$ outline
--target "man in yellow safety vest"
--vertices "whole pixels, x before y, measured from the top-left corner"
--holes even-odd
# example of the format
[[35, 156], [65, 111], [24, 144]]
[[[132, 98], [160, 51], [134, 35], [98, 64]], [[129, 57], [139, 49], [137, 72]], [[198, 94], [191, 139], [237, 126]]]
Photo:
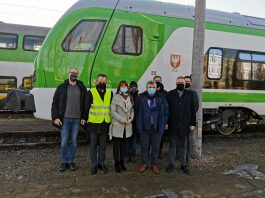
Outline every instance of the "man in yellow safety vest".
[[[106, 167], [104, 163], [105, 161], [106, 143], [108, 135], [109, 127], [111, 121], [110, 112], [111, 101], [113, 96], [111, 89], [106, 89], [107, 77], [105, 74], [100, 74], [97, 76], [96, 87], [92, 88], [88, 91], [86, 102], [86, 112], [88, 115], [88, 129], [90, 133], [90, 157], [92, 165], [91, 174], [96, 174], [98, 168], [102, 170], [105, 174], [110, 170]], [[97, 145], [99, 145], [99, 150], [98, 152]]]

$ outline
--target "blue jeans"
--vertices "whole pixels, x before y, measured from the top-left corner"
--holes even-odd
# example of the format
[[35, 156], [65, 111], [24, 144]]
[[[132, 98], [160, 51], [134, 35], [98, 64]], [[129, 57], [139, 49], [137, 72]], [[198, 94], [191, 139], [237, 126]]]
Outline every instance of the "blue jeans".
[[78, 118], [64, 118], [63, 120], [63, 124], [61, 130], [61, 156], [64, 163], [69, 163], [69, 164], [74, 162], [75, 154], [77, 146], [77, 139], [80, 123], [80, 119]]
[[161, 135], [156, 131], [152, 129], [152, 130], [142, 132], [140, 135], [141, 143], [141, 164], [143, 164], [147, 165], [148, 158], [149, 146], [150, 145], [152, 150], [151, 151], [151, 166], [157, 166], [158, 157], [159, 153], [159, 148], [161, 139]]

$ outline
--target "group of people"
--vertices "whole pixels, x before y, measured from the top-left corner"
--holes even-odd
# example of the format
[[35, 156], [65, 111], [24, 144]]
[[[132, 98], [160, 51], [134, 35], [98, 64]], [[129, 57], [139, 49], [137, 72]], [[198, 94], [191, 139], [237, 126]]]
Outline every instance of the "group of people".
[[155, 76], [152, 81], [146, 82], [146, 90], [139, 95], [137, 83], [133, 81], [129, 84], [125, 81], [120, 81], [115, 94], [107, 86], [107, 76], [104, 74], [98, 74], [96, 82], [96, 87], [92, 88], [88, 91], [82, 82], [78, 78], [78, 69], [72, 67], [69, 72], [69, 78], [57, 87], [53, 98], [52, 111], [51, 109], [53, 124], [61, 129], [61, 152], [62, 162], [60, 165], [59, 171], [63, 172], [67, 169], [74, 171], [77, 167], [74, 161], [77, 145], [77, 138], [80, 125], [86, 125], [90, 135], [90, 146], [91, 174], [96, 174], [99, 169], [105, 173], [109, 172], [109, 168], [105, 165], [106, 145], [108, 137], [113, 143], [113, 155], [115, 171], [119, 173], [126, 171], [125, 158], [129, 161], [135, 161], [137, 136], [140, 135], [141, 157], [138, 172], [142, 173], [146, 171], [149, 155], [151, 159], [151, 169], [154, 174], [159, 174], [158, 160], [162, 153], [163, 145], [163, 135], [167, 129], [169, 136], [169, 163], [167, 167], [167, 172], [171, 172], [175, 169], [176, 152], [177, 150], [180, 161], [182, 171], [187, 174], [191, 174], [186, 160], [189, 159], [191, 150], [191, 132], [196, 128], [196, 113], [199, 104], [196, 92], [190, 89], [191, 81], [191, 76], [183, 77], [179, 76], [176, 81], [176, 88], [168, 92], [164, 90], [161, 76]]

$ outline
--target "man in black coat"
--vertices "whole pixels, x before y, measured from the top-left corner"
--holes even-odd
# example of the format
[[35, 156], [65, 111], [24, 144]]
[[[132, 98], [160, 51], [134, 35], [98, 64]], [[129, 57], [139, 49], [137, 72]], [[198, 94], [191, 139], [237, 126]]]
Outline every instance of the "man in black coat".
[[[61, 152], [62, 162], [60, 166], [59, 171], [63, 172], [68, 168], [73, 171], [77, 168], [74, 162], [74, 159], [77, 146], [77, 137], [79, 129], [80, 123], [83, 125], [85, 124], [87, 117], [84, 112], [85, 100], [87, 91], [82, 81], [77, 80], [78, 74], [78, 70], [75, 68], [71, 68], [68, 75], [69, 79], [65, 80], [64, 83], [60, 84], [57, 88], [54, 95], [53, 99], [51, 112], [52, 116], [53, 124], [57, 127], [61, 129]], [[70, 146], [68, 144], [70, 138]]]
[[190, 131], [195, 129], [196, 123], [196, 115], [194, 105], [194, 101], [192, 95], [190, 91], [185, 89], [185, 78], [181, 76], [177, 78], [177, 88], [168, 92], [167, 99], [169, 107], [169, 116], [168, 127], [170, 136], [169, 157], [169, 164], [167, 168], [167, 172], [172, 172], [174, 168], [176, 153], [176, 144], [180, 148], [178, 149], [180, 158], [181, 168], [184, 173], [189, 174], [190, 172], [186, 161], [187, 143], [187, 138]]

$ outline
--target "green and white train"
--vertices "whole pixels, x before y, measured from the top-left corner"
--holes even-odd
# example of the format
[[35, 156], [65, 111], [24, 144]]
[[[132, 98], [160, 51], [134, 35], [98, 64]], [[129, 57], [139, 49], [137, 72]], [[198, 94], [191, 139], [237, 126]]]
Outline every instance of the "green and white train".
[[[155, 75], [162, 75], [163, 83], [167, 90], [174, 89], [176, 77], [180, 75], [187, 75], [191, 74], [194, 17], [194, 7], [148, 0], [80, 0], [66, 12], [52, 29], [44, 43], [35, 63], [35, 79], [33, 92], [36, 104], [36, 117], [50, 119], [50, 108], [55, 88], [67, 78], [68, 68], [73, 67], [79, 68], [80, 78], [88, 88], [95, 86], [96, 76], [100, 73], [107, 74], [109, 87], [116, 88], [120, 80], [136, 80], [140, 86], [140, 90], [144, 90], [145, 83]], [[206, 10], [205, 59], [203, 67], [204, 73], [203, 98], [204, 126], [215, 129], [224, 134], [229, 134], [244, 127], [244, 125], [262, 120], [265, 114], [265, 20], [238, 14], [211, 10]]]
[[45, 37], [50, 29], [49, 28], [32, 26], [21, 25], [11, 24], [0, 22], [0, 110], [3, 110], [4, 104], [5, 99], [8, 91], [21, 87], [28, 89], [32, 89], [32, 75], [34, 70], [33, 65], [34, 60], [42, 44]]

